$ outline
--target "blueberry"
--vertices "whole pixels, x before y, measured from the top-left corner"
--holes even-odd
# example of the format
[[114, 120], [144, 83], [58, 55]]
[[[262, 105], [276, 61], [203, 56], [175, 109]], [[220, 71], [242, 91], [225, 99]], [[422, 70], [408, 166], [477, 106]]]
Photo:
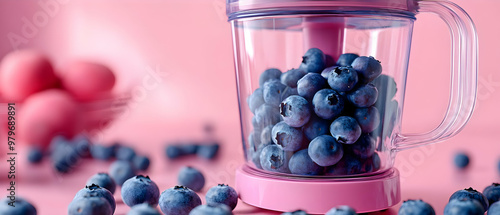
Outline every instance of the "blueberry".
[[262, 169], [269, 171], [287, 173], [289, 172], [288, 165], [288, 163], [289, 157], [285, 151], [282, 146], [273, 144], [266, 146], [263, 148], [259, 158]]
[[70, 142], [65, 136], [59, 135], [57, 135], [52, 138], [50, 143], [49, 146], [49, 152], [52, 154], [59, 146], [64, 145], [69, 145], [70, 143]]
[[282, 73], [279, 69], [273, 68], [271, 68], [266, 70], [260, 75], [259, 80], [259, 86], [262, 87], [263, 87], [266, 82], [272, 80], [280, 80], [280, 75], [281, 77]]
[[357, 215], [356, 211], [352, 208], [348, 206], [342, 205], [344, 206], [341, 206], [335, 207], [329, 210], [325, 215]]
[[69, 204], [68, 209], [68, 215], [112, 215], [113, 211], [111, 207], [107, 201], [104, 198], [95, 196], [87, 196], [77, 199], [75, 199]]
[[141, 203], [143, 204], [138, 204], [133, 206], [129, 212], [128, 211], [127, 215], [162, 215], [156, 208], [156, 206], [152, 206], [146, 203]]
[[182, 150], [176, 145], [169, 145], [165, 148], [165, 152], [166, 156], [170, 159], [175, 159], [180, 157], [183, 156]]
[[136, 171], [134, 168], [132, 163], [128, 161], [118, 160], [113, 162], [110, 166], [109, 171], [110, 176], [114, 179], [115, 183], [120, 186], [128, 179], [136, 175]]
[[340, 55], [336, 63], [337, 66], [351, 66], [351, 65], [355, 59], [359, 57], [359, 55], [352, 53], [345, 53], [341, 55]]
[[365, 168], [365, 164], [360, 160], [349, 154], [345, 153], [340, 161], [336, 164], [332, 166], [327, 167], [326, 171], [326, 175], [332, 175], [336, 176], [343, 175], [350, 175], [363, 173]]
[[84, 134], [78, 134], [72, 139], [72, 143], [76, 148], [80, 156], [85, 158], [90, 157], [90, 152], [91, 142], [88, 136]]
[[358, 82], [358, 75], [356, 71], [351, 67], [331, 67], [326, 69], [329, 70], [328, 79], [328, 83], [331, 88], [337, 91], [342, 92], [347, 92], [352, 90]]
[[259, 136], [258, 138], [256, 137], [260, 134], [255, 132], [257, 131], [252, 131], [254, 132], [251, 132], [248, 138], [248, 148], [249, 148], [251, 152], [255, 151], [256, 149], [260, 144], [259, 140], [260, 138]]
[[40, 163], [42, 161], [43, 157], [43, 152], [39, 149], [41, 148], [35, 147], [33, 147], [29, 149], [28, 156], [28, 161], [33, 164]]
[[285, 99], [280, 105], [280, 113], [283, 118], [284, 122], [293, 127], [301, 127], [306, 124], [309, 120], [311, 115], [311, 111], [309, 102], [304, 98], [300, 96], [293, 95]]
[[317, 137], [311, 141], [308, 147], [308, 154], [313, 161], [317, 164], [321, 166], [330, 166], [335, 164], [339, 162], [343, 156], [344, 152], [342, 145], [337, 142], [334, 138], [328, 135], [323, 135]]
[[298, 95], [299, 95], [309, 100], [313, 100], [312, 99], [316, 93], [318, 91], [322, 89], [327, 85], [327, 81], [324, 77], [317, 73], [308, 73], [300, 79], [299, 79], [297, 83], [297, 87]]
[[470, 199], [474, 199], [478, 201], [482, 206], [484, 211], [487, 211], [488, 209], [489, 204], [488, 200], [485, 195], [470, 187], [469, 188], [457, 191], [451, 195], [450, 199], [448, 200], [450, 201], [454, 199], [463, 199], [461, 198]]
[[342, 96], [336, 91], [331, 89], [322, 89], [315, 94], [313, 98], [312, 102], [316, 115], [324, 119], [331, 120], [340, 115], [344, 108], [344, 100]]
[[121, 160], [132, 161], [132, 160], [136, 155], [136, 153], [134, 149], [130, 147], [126, 146], [122, 146], [118, 148], [115, 155], [118, 160]]
[[333, 137], [337, 140], [337, 142], [345, 144], [351, 144], [355, 143], [360, 136], [362, 131], [361, 128], [358, 123], [354, 118], [347, 116], [341, 116], [333, 121], [330, 127], [330, 132]]
[[454, 163], [457, 168], [462, 169], [466, 168], [469, 164], [470, 160], [468, 155], [464, 153], [460, 152], [462, 153], [457, 153], [454, 158]]
[[397, 92], [397, 85], [394, 79], [394, 78], [384, 74], [381, 74], [381, 75], [372, 81], [371, 83], [376, 87], [381, 98], [390, 100], [390, 99], [394, 98], [394, 97]]
[[188, 167], [184, 167], [179, 171], [178, 178], [178, 184], [189, 188], [192, 190], [197, 192], [201, 190], [205, 184], [205, 179], [202, 173], [198, 170], [192, 167], [186, 166]]
[[321, 167], [312, 160], [308, 153], [308, 149], [303, 149], [293, 154], [293, 156], [291, 157], [288, 165], [291, 173], [293, 174], [304, 175], [317, 175], [321, 173], [322, 169]]
[[138, 170], [145, 171], [149, 168], [150, 162], [149, 158], [145, 156], [138, 155], [134, 157], [132, 161], [133, 164], [135, 169]]
[[294, 210], [296, 211], [282, 213], [281, 215], [309, 215], [306, 211], [302, 210]]
[[378, 91], [377, 89], [374, 85], [370, 84], [366, 84], [368, 85], [363, 85], [358, 88], [347, 95], [348, 100], [355, 106], [358, 107], [368, 107], [373, 105], [377, 101], [378, 95]]
[[[484, 189], [483, 193], [486, 197], [487, 198], [490, 205], [491, 205], [495, 202], [499, 201], [500, 199], [500, 184], [496, 183], [493, 183], [493, 184], [489, 186]], [[490, 207], [491, 209], [491, 206]]]
[[105, 199], [108, 203], [111, 208], [111, 211], [114, 212], [116, 207], [116, 203], [112, 193], [108, 190], [104, 188], [102, 188], [98, 185], [93, 184], [91, 185], [86, 187], [78, 191], [75, 195], [73, 202], [77, 201], [80, 199], [84, 199], [87, 197], [100, 197]]
[[380, 169], [381, 165], [381, 161], [380, 156], [376, 153], [373, 154], [373, 155], [365, 160], [364, 161], [362, 167], [362, 172], [368, 173], [373, 172], [374, 172]]
[[180, 152], [184, 155], [189, 155], [196, 154], [198, 150], [199, 146], [198, 144], [190, 142], [185, 142], [187, 143], [180, 143], [176, 146], [182, 151]]
[[460, 198], [458, 199], [454, 199], [447, 203], [444, 210], [444, 215], [484, 215], [485, 210], [484, 209], [478, 201], [474, 199]]
[[89, 178], [86, 183], [87, 186], [91, 186], [93, 184], [97, 185], [108, 190], [109, 191], [110, 191], [113, 195], [116, 189], [116, 184], [109, 174], [105, 173], [97, 173]]
[[157, 206], [159, 199], [159, 189], [155, 182], [153, 182], [148, 176], [138, 175], [131, 178], [124, 182], [121, 188], [121, 193], [122, 199], [124, 203], [131, 207], [135, 205], [143, 203], [147, 203], [152, 206]]
[[188, 188], [183, 186], [176, 186], [166, 190], [162, 192], [160, 196], [159, 203], [161, 211], [165, 214], [188, 215], [190, 211], [201, 204], [201, 200], [199, 196], [195, 192]]
[[230, 207], [228, 207], [224, 205], [219, 205], [215, 206], [211, 205], [201, 205], [196, 207], [188, 214], [191, 215], [231, 215], [233, 214], [229, 208]]
[[257, 168], [262, 169], [261, 163], [260, 160], [260, 156], [262, 152], [262, 151], [266, 146], [270, 145], [274, 145], [274, 143], [270, 143], [266, 144], [261, 144], [257, 147], [256, 151], [252, 154], [252, 161], [255, 165]]
[[353, 116], [356, 120], [361, 128], [362, 132], [364, 132], [368, 133], [374, 131], [380, 124], [380, 115], [379, 111], [376, 107], [372, 106], [371, 107], [365, 108], [357, 108], [355, 111]]
[[220, 146], [218, 143], [209, 143], [211, 144], [207, 144], [199, 145], [198, 148], [197, 152], [197, 156], [206, 159], [211, 159], [215, 158], [219, 150]]
[[281, 120], [279, 108], [279, 104], [272, 106], [268, 104], [264, 104], [257, 109], [254, 117], [256, 125], [254, 125], [254, 129], [262, 129], [270, 125], [274, 125], [277, 123]]
[[353, 144], [348, 146], [349, 147], [353, 154], [362, 159], [366, 159], [370, 157], [375, 153], [376, 143], [376, 139], [372, 137], [368, 134], [362, 134], [358, 140]]
[[275, 127], [271, 125], [264, 128], [261, 133], [260, 139], [260, 143], [263, 144], [269, 144], [273, 143], [272, 136], [272, 128]]
[[288, 151], [296, 151], [300, 149], [302, 147], [304, 139], [305, 139], [303, 134], [301, 130], [290, 126], [284, 122], [279, 122], [273, 127], [272, 132], [272, 139], [274, 143], [283, 147], [283, 150]]
[[492, 204], [491, 204], [488, 210], [488, 213], [486, 214], [491, 215], [496, 215], [500, 214], [500, 202], [496, 202]]
[[379, 61], [372, 57], [371, 57], [362, 56], [357, 58], [353, 61], [351, 65], [353, 69], [357, 72], [360, 77], [360, 82], [364, 83], [368, 83], [372, 81], [378, 77], [381, 73], [382, 71], [382, 67]]
[[281, 83], [281, 82], [277, 80], [273, 80], [265, 83], [263, 87], [263, 93], [264, 101], [268, 104], [274, 106], [278, 106], [284, 98], [283, 94], [287, 86]]
[[301, 69], [308, 73], [320, 73], [326, 66], [326, 59], [325, 55], [320, 49], [316, 48], [310, 48], [304, 55], [302, 58], [302, 62], [300, 66]]
[[252, 113], [255, 113], [255, 110], [263, 104], [265, 103], [263, 95], [263, 91], [262, 88], [258, 88], [248, 97], [247, 102]]
[[113, 156], [114, 155], [113, 148], [100, 144], [94, 144], [90, 146], [90, 152], [91, 156], [95, 159], [102, 160], [110, 160]]
[[330, 67], [329, 67], [325, 69], [321, 72], [321, 76], [327, 80], [330, 72], [338, 66], [332, 66]]
[[222, 184], [218, 184], [218, 185], [211, 187], [207, 192], [205, 197], [206, 199], [207, 205], [218, 206], [216, 205], [223, 204], [227, 206], [232, 210], [236, 207], [238, 200], [238, 195], [234, 188], [231, 187], [227, 185]]
[[402, 203], [402, 204], [398, 212], [398, 215], [435, 215], [435, 211], [431, 205], [421, 200], [407, 200]]
[[297, 82], [307, 73], [303, 70], [301, 69], [292, 69], [286, 72], [281, 75], [281, 83], [285, 85], [292, 88], [297, 88]]
[[81, 158], [78, 152], [74, 146], [70, 144], [66, 143], [59, 143], [54, 149], [51, 154], [51, 159], [55, 170], [61, 173], [66, 173], [70, 171], [80, 160]]
[[0, 203], [0, 214], [5, 215], [36, 215], [37, 211], [35, 207], [30, 203], [23, 198], [16, 196], [15, 203], [14, 202], [15, 207], [10, 206], [9, 203], [12, 201], [8, 198], [3, 198]]
[[303, 132], [305, 136], [308, 140], [311, 140], [317, 137], [322, 135], [329, 134], [330, 121], [322, 119], [318, 117], [312, 116], [308, 123], [303, 126]]

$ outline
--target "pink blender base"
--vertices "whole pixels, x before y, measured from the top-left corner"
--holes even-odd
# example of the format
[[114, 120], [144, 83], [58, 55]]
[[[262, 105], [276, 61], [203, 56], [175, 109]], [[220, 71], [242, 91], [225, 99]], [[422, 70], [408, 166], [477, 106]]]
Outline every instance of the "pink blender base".
[[381, 174], [365, 177], [355, 177], [335, 179], [280, 177], [263, 173], [244, 165], [236, 171], [236, 189], [241, 200], [250, 205], [270, 210], [285, 212], [300, 209], [313, 214], [324, 214], [333, 207], [341, 205], [348, 205], [352, 207], [359, 213], [378, 211], [389, 208], [399, 203], [401, 198], [400, 189], [399, 173], [397, 169], [393, 168]]

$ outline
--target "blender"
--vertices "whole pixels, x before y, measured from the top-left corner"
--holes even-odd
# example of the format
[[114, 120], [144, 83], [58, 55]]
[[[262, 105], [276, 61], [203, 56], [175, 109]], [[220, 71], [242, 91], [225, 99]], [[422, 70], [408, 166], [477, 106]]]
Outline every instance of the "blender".
[[[435, 0], [227, 0], [227, 15], [232, 27], [234, 53], [243, 148], [246, 162], [236, 173], [236, 187], [242, 201], [257, 207], [278, 211], [288, 211], [302, 209], [310, 213], [324, 213], [334, 206], [349, 205], [359, 213], [383, 210], [400, 203], [400, 186], [398, 169], [394, 168], [395, 155], [400, 151], [441, 141], [456, 135], [469, 120], [475, 104], [477, 83], [477, 36], [473, 22], [465, 11], [452, 2]], [[413, 25], [417, 14], [425, 12], [436, 14], [446, 23], [450, 30], [452, 46], [451, 59], [451, 76], [449, 104], [444, 118], [436, 128], [424, 134], [401, 134], [401, 123]]]

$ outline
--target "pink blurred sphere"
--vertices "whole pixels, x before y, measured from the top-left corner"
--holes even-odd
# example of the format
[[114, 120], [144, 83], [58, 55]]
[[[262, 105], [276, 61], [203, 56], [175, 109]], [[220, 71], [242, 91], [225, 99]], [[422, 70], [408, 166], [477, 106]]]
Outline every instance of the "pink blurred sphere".
[[15, 51], [8, 54], [3, 58], [0, 64], [0, 90], [5, 99], [10, 102], [19, 102], [24, 100], [32, 94], [51, 88], [56, 87], [58, 83], [58, 79], [55, 74], [52, 66], [48, 58], [44, 55], [34, 50], [18, 50], [20, 51]]
[[101, 64], [84, 61], [76, 61], [68, 65], [65, 70], [62, 76], [62, 87], [73, 95], [78, 99], [88, 101], [97, 98], [104, 94], [108, 93], [113, 87], [116, 81], [115, 76], [111, 70], [106, 66]]
[[19, 114], [18, 133], [20, 139], [30, 145], [36, 145], [45, 148], [50, 142], [55, 135], [62, 135], [67, 137], [71, 137], [80, 131], [83, 125], [82, 120], [82, 111], [71, 95], [64, 91], [58, 89], [54, 89], [38, 93], [31, 96], [23, 103]]

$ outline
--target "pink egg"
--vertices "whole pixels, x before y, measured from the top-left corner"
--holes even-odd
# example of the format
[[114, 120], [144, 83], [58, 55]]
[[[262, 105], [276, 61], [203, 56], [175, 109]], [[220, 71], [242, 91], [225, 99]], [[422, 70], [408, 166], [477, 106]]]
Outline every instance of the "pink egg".
[[69, 137], [71, 137], [80, 131], [83, 125], [82, 111], [78, 103], [73, 99], [71, 95], [64, 91], [56, 89], [41, 92], [30, 96], [23, 104], [18, 114], [19, 120], [16, 135], [24, 142], [31, 145], [37, 145], [44, 148], [50, 143], [50, 141], [55, 135], [60, 134]]
[[111, 70], [106, 66], [101, 64], [83, 61], [76, 61], [68, 65], [68, 66], [63, 72], [62, 79], [62, 87], [72, 94], [78, 99], [83, 100], [89, 100], [100, 97], [102, 95], [108, 93], [113, 87], [115, 83], [115, 76]]
[[58, 82], [58, 79], [55, 74], [52, 66], [48, 58], [44, 55], [34, 50], [18, 50], [20, 51], [15, 51], [8, 54], [3, 58], [0, 64], [0, 90], [7, 101], [18, 102], [22, 101], [32, 94], [57, 86]]

